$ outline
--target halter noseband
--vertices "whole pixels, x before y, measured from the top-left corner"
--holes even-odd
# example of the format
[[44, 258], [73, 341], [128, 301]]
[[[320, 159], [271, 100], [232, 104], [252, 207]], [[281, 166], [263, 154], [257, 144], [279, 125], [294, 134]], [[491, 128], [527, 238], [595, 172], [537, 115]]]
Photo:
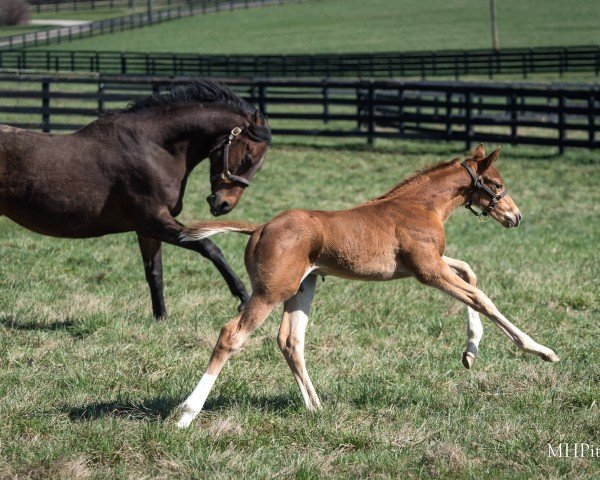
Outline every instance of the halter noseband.
[[[244, 188], [250, 185], [250, 180], [240, 176], [232, 174], [229, 170], [229, 149], [233, 139], [239, 135], [242, 131], [242, 128], [238, 127], [234, 127], [229, 134], [227, 139], [223, 144], [216, 147], [211, 150], [211, 153], [219, 148], [223, 148], [222, 160], [223, 166], [222, 172], [211, 177], [211, 182], [218, 179], [229, 180], [233, 182], [241, 184]], [[258, 163], [253, 166], [250, 171], [253, 172], [257, 171], [262, 162], [262, 158]]]
[[[507, 188], [497, 194], [484, 184], [481, 176], [477, 176], [471, 167], [464, 160], [460, 165], [464, 167], [472, 178], [474, 187], [468, 200], [465, 207], [478, 217], [481, 222], [485, 222], [489, 219], [483, 220], [482, 217], [487, 217], [490, 213], [501, 200], [508, 192]], [[474, 201], [474, 198], [478, 190], [481, 190], [490, 196], [490, 202], [481, 212], [477, 212], [472, 206]]]

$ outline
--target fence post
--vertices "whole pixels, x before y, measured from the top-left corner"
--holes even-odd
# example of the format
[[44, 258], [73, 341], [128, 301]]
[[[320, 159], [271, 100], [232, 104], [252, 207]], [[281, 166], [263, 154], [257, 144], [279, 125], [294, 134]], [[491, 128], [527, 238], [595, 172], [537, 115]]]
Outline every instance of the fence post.
[[368, 87], [368, 94], [367, 98], [368, 102], [368, 133], [367, 142], [370, 147], [374, 144], [375, 127], [374, 122], [374, 87], [372, 82], [369, 82]]
[[325, 85], [324, 85], [322, 89], [323, 101], [323, 120], [324, 124], [327, 124], [328, 122], [329, 107], [328, 102], [328, 88], [324, 80]]
[[588, 98], [588, 142], [590, 143], [589, 148], [592, 148], [595, 140], [595, 116], [593, 112], [595, 102], [595, 98], [594, 94], [590, 91], [590, 95]]
[[104, 93], [105, 86], [104, 82], [100, 81], [98, 85], [98, 113], [101, 114], [105, 112], [105, 108]]
[[565, 138], [566, 134], [565, 127], [565, 94], [561, 91], [559, 94], [558, 102], [559, 110], [558, 114], [559, 120], [559, 153], [564, 155], [565, 149]]
[[122, 74], [126, 74], [127, 72], [127, 62], [126, 57], [124, 52], [120, 52], [121, 68], [121, 72]]
[[510, 135], [511, 139], [511, 145], [516, 145], [517, 135], [517, 108], [516, 95], [512, 92], [509, 97], [510, 115], [510, 119], [511, 123], [510, 127], [511, 131]]
[[452, 123], [451, 119], [452, 111], [452, 92], [448, 89], [445, 96], [446, 104], [446, 139], [449, 140], [452, 133]]
[[265, 88], [263, 83], [261, 82], [258, 86], [258, 103], [260, 112], [264, 115], [266, 115], [267, 114], [266, 107]]
[[42, 79], [42, 107], [41, 111], [42, 115], [42, 130], [45, 134], [50, 132], [50, 81], [47, 79]]
[[470, 149], [471, 140], [472, 136], [472, 94], [469, 90], [465, 95], [465, 134], [466, 150]]

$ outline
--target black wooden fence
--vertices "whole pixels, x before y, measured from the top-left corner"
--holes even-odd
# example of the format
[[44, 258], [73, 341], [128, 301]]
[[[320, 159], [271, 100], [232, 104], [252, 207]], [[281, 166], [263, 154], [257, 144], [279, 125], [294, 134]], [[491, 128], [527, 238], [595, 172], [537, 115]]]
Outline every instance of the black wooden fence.
[[[526, 77], [531, 74], [547, 73], [588, 72], [600, 75], [600, 45], [589, 46], [522, 48], [505, 49], [500, 52], [488, 50], [438, 51], [327, 54], [301, 55], [211, 55], [176, 53], [149, 53], [102, 51], [18, 50], [0, 50], [0, 68], [21, 70], [69, 71], [97, 72], [107, 75], [135, 75], [204, 76], [246, 78], [260, 77], [291, 78], [335, 78], [350, 77], [376, 78], [427, 77], [444, 76], [458, 78], [465, 75], [481, 75], [491, 77], [504, 74]], [[44, 34], [40, 33], [38, 42], [45, 42]]]
[[[43, 12], [57, 12], [61, 11], [70, 12], [82, 10], [111, 9], [132, 9], [138, 7], [147, 7], [147, 0], [27, 0], [30, 6], [30, 10], [38, 13]], [[153, 0], [154, 7], [161, 7], [189, 3], [193, 2], [190, 0]]]
[[[600, 111], [600, 86], [565, 84], [480, 84], [469, 82], [334, 81], [291, 81], [262, 79], [258, 80], [227, 80], [230, 85], [269, 116], [275, 137], [283, 136], [364, 137], [370, 144], [377, 138], [436, 139], [466, 142], [467, 148], [475, 141], [556, 146], [562, 152], [567, 147], [599, 148], [598, 133], [600, 124], [596, 119]], [[45, 131], [71, 131], [93, 120], [99, 112], [123, 106], [131, 100], [154, 92], [165, 91], [188, 79], [172, 79], [145, 77], [104, 77], [92, 78], [12, 77], [0, 76], [0, 123]]]
[[307, 0], [196, 0], [192, 2], [168, 8], [141, 12], [118, 17], [100, 20], [78, 25], [38, 31], [4, 37], [0, 37], [0, 49], [10, 49], [30, 46], [49, 45], [53, 43], [69, 42], [73, 40], [123, 31], [185, 17], [215, 12], [288, 3], [296, 3]]

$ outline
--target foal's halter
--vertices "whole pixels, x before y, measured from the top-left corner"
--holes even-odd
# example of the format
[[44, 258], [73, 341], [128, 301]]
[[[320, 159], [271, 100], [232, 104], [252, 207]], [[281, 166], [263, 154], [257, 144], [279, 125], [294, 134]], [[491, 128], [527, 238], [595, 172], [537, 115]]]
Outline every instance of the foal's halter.
[[[229, 134], [226, 141], [222, 144], [212, 149], [211, 153], [219, 148], [223, 148], [222, 159], [222, 172], [211, 177], [211, 182], [218, 179], [229, 180], [236, 183], [241, 184], [244, 188], [249, 186], [251, 182], [249, 179], [233, 174], [229, 171], [229, 149], [233, 139], [239, 135], [243, 129], [239, 127], [235, 127]], [[251, 180], [253, 175], [260, 167], [262, 163], [262, 159], [251, 167], [248, 171]]]
[[[468, 200], [465, 207], [478, 217], [481, 222], [486, 222], [490, 218], [482, 219], [488, 216], [495, 207], [508, 192], [505, 188], [501, 193], [496, 193], [484, 184], [481, 176], [477, 176], [471, 167], [464, 160], [461, 164], [467, 171], [472, 178], [474, 187]], [[474, 201], [474, 197], [479, 189], [490, 196], [490, 202], [481, 212], [477, 212], [472, 206]]]

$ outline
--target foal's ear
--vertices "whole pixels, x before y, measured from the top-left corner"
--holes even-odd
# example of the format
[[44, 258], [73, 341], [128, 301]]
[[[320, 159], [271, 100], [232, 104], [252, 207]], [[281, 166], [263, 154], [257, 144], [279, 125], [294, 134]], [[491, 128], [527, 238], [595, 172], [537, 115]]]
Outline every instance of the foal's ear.
[[480, 173], [486, 170], [487, 169], [499, 158], [500, 154], [500, 146], [498, 146], [491, 154], [484, 158], [478, 161], [478, 170]]
[[475, 159], [480, 160], [484, 158], [485, 156], [485, 149], [483, 143], [482, 143], [478, 145], [474, 151], [473, 155]]

